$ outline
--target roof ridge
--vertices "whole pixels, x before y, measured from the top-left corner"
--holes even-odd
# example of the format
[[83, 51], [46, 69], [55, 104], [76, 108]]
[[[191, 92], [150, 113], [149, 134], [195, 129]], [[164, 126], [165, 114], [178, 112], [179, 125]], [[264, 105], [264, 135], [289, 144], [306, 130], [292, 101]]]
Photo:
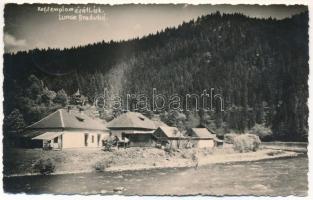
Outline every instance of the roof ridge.
[[63, 112], [61, 112], [65, 109], [59, 109], [58, 112], [59, 110], [61, 123], [62, 128], [65, 128], [63, 117]]

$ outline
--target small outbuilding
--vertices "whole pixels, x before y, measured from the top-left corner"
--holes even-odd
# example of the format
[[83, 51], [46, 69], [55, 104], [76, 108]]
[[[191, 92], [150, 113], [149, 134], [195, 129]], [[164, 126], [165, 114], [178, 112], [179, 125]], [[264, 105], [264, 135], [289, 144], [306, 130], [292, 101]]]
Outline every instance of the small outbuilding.
[[183, 140], [186, 140], [186, 136], [185, 138], [182, 133], [179, 131], [177, 127], [164, 126], [160, 126], [153, 134], [154, 138], [155, 137], [157, 144], [159, 144], [163, 146], [170, 145], [170, 147], [176, 148], [180, 148], [181, 145]]
[[207, 128], [193, 128], [189, 130], [188, 134], [195, 145], [196, 147], [201, 148], [212, 148], [216, 146], [216, 141], [219, 139], [217, 139], [215, 134], [211, 133]]

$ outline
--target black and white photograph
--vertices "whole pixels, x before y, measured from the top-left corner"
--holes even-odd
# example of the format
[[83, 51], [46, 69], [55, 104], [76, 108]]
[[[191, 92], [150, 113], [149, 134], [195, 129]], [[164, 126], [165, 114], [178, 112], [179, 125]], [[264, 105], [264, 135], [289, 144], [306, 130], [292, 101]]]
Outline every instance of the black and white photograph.
[[309, 189], [309, 152], [309, 6], [305, 4], [286, 5], [282, 4], [226, 4], [156, 3], [152, 4], [50, 3], [18, 3], [6, 2], [3, 7], [3, 108], [2, 135], [3, 193], [13, 195], [37, 195], [48, 194], [59, 195], [182, 196], [288, 196], [307, 197]]

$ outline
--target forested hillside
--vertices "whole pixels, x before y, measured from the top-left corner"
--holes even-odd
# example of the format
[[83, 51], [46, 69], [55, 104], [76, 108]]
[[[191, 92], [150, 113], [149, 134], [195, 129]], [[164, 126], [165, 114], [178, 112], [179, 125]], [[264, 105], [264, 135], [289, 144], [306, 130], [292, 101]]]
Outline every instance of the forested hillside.
[[226, 14], [214, 13], [183, 24], [176, 28], [169, 28], [152, 35], [127, 41], [97, 43], [75, 48], [61, 50], [57, 49], [35, 50], [4, 55], [4, 109], [5, 115], [9, 115], [15, 109], [19, 110], [27, 124], [32, 122], [55, 109], [66, 104], [66, 96], [74, 93], [78, 88], [92, 102], [95, 97], [102, 94], [104, 88], [108, 88], [110, 94], [141, 93], [151, 95], [152, 88], [157, 88], [158, 93], [169, 95], [176, 93], [182, 96], [188, 93], [199, 94], [205, 89], [215, 88], [216, 92], [222, 94], [225, 101], [225, 111], [205, 111], [180, 113], [186, 117], [177, 117], [176, 121], [171, 120], [165, 112], [160, 113], [163, 120], [172, 125], [178, 125], [177, 121], [181, 120], [184, 126], [203, 125], [219, 133], [223, 133], [232, 131], [243, 132], [250, 130], [269, 129], [273, 133], [270, 138], [279, 140], [306, 141], [308, 130], [308, 109], [307, 105], [308, 91], [307, 83], [309, 70], [308, 61], [308, 13], [303, 13], [284, 20], [266, 19], [252, 19], [240, 14]]

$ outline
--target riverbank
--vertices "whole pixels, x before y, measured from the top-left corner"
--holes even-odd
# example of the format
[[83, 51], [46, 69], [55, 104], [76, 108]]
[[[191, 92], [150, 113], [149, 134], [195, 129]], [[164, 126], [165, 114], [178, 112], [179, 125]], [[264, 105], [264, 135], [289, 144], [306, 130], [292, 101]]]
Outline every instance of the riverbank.
[[193, 167], [206, 166], [204, 165], [215, 164], [228, 163], [243, 162], [258, 161], [263, 160], [283, 158], [288, 158], [295, 157], [299, 155], [299, 153], [287, 151], [275, 150], [264, 149], [257, 152], [239, 153], [219, 153], [215, 152], [215, 154], [205, 155], [201, 151], [197, 153], [198, 158], [196, 162], [190, 159], [186, 160], [181, 160], [174, 157], [174, 158], [165, 162], [156, 162], [151, 165], [143, 164], [135, 164], [119, 165], [110, 167], [105, 170], [114, 172], [117, 171], [123, 171], [146, 170], [151, 169], [170, 168]]
[[169, 152], [162, 149], [152, 148], [131, 148], [115, 150], [111, 152], [106, 152], [99, 149], [74, 149], [59, 151], [45, 151], [41, 149], [20, 149], [15, 148], [7, 150], [4, 159], [4, 176], [8, 177], [15, 176], [19, 176], [36, 175], [40, 174], [36, 168], [37, 161], [50, 159], [55, 167], [53, 174], [66, 174], [81, 173], [99, 171], [108, 171], [112, 172], [117, 171], [141, 170], [167, 168], [193, 167], [219, 163], [242, 162], [292, 157], [299, 155], [297, 152], [268, 149], [262, 149], [256, 152], [238, 153], [229, 148], [217, 148], [213, 150], [205, 149], [189, 149], [173, 150]]
[[302, 153], [307, 153], [307, 145], [309, 145], [305, 142], [262, 142], [262, 147], [268, 149], [272, 149], [277, 150], [277, 149], [286, 151], [290, 151]]
[[67, 174], [48, 176], [34, 176], [4, 177], [3, 182], [5, 193], [48, 194], [56, 194], [71, 195], [75, 194], [90, 195], [114, 195], [118, 194], [127, 195], [208, 195], [224, 196], [226, 195], [283, 196], [307, 196], [308, 188], [308, 181], [307, 177], [308, 169], [308, 159], [306, 155], [289, 158], [257, 161], [255, 162], [243, 162], [220, 164], [211, 164], [196, 168], [169, 168], [116, 172]]

